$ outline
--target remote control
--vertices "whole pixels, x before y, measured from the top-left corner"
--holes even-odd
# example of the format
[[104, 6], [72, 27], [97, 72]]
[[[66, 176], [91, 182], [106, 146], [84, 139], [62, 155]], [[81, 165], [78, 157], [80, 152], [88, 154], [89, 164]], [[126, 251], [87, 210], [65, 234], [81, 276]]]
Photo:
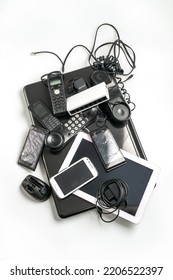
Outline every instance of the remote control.
[[53, 115], [58, 116], [63, 116], [67, 114], [66, 105], [65, 86], [64, 88], [63, 76], [60, 71], [55, 71], [57, 72], [52, 72], [48, 74], [47, 78], [47, 82], [51, 100], [52, 106]]
[[52, 115], [51, 111], [48, 108], [40, 99], [38, 100], [32, 104], [28, 106], [28, 108], [32, 113], [33, 115], [42, 125], [44, 127], [50, 131], [57, 130], [62, 124], [59, 120], [59, 119]]

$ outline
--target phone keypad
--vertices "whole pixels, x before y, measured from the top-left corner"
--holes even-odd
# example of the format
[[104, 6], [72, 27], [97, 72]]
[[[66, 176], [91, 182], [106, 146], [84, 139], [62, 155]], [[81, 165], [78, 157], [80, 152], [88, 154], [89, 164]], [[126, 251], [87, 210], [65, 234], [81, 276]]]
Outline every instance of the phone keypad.
[[53, 109], [53, 113], [56, 115], [63, 113], [67, 112], [66, 111], [66, 99], [64, 94], [62, 90], [58, 89], [59, 93], [57, 93], [57, 88], [55, 93], [55, 90], [51, 90], [51, 97]]
[[76, 114], [63, 124], [64, 128], [64, 129], [68, 135], [75, 134], [79, 131], [81, 130], [81, 128], [85, 126], [86, 122], [86, 121], [82, 115], [80, 114]]
[[42, 120], [43, 125], [50, 131], [54, 130], [60, 127], [61, 126], [61, 122], [55, 117], [52, 115], [50, 115], [46, 117]]
[[93, 109], [88, 110], [84, 112], [77, 113], [67, 119], [61, 119], [62, 123], [62, 124], [59, 130], [60, 132], [63, 136], [64, 141], [64, 145], [66, 145], [70, 140], [72, 138], [76, 135], [83, 129], [89, 125], [95, 118], [97, 114], [98, 111], [96, 107], [93, 111]]

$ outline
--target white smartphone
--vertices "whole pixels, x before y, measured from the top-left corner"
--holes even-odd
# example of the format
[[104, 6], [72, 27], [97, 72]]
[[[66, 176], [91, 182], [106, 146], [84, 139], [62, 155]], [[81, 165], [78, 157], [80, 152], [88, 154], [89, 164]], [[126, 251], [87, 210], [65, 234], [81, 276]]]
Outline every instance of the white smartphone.
[[58, 197], [63, 199], [72, 193], [76, 190], [80, 188], [98, 176], [98, 173], [95, 167], [88, 157], [84, 157], [69, 166], [61, 171], [57, 173], [57, 174], [50, 178], [50, 183], [53, 189], [56, 193]]

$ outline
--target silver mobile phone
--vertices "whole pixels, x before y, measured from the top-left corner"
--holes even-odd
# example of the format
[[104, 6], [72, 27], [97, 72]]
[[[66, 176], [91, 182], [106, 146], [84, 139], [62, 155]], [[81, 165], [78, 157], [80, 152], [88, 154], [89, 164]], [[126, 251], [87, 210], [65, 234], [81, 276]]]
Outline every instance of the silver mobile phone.
[[84, 157], [72, 164], [68, 167], [57, 173], [57, 174], [50, 178], [50, 183], [53, 189], [59, 198], [65, 198], [76, 190], [80, 188], [98, 176], [98, 173], [95, 167], [88, 157]]

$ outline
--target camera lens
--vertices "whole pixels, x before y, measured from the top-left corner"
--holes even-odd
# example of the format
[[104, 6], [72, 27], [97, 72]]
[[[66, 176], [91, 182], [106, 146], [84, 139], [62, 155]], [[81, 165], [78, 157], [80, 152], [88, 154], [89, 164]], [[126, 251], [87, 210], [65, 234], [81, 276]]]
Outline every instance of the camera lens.
[[52, 132], [48, 134], [45, 140], [45, 144], [49, 150], [54, 151], [54, 152], [58, 151], [63, 147], [64, 141], [63, 135], [59, 132]]

